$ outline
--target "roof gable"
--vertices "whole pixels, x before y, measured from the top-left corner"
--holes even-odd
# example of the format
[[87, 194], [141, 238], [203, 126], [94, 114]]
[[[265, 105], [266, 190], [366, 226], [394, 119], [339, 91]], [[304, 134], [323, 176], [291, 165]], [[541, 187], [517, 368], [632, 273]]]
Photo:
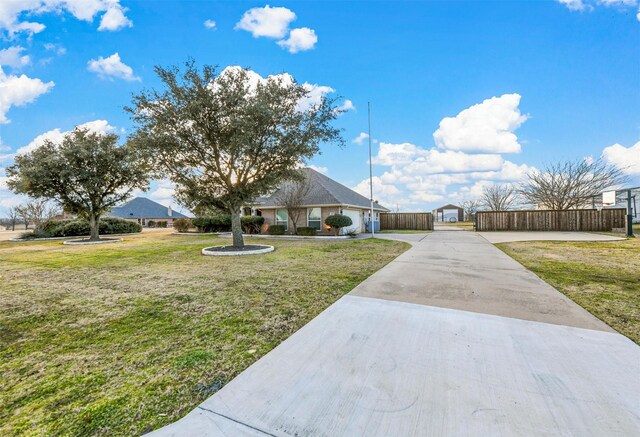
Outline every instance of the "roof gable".
[[[371, 204], [369, 199], [332, 179], [310, 168], [302, 169], [309, 181], [310, 187], [309, 192], [305, 198], [303, 205], [311, 205], [315, 206], [328, 205], [349, 205], [364, 208], [370, 208]], [[273, 207], [280, 206], [277, 201], [277, 196], [278, 190], [277, 190], [260, 205], [266, 207]], [[386, 211], [387, 209], [375, 202], [373, 207], [378, 210]]]
[[456, 209], [458, 210], [465, 209], [460, 206], [455, 205], [451, 204], [449, 204], [436, 208], [436, 210], [451, 209]]

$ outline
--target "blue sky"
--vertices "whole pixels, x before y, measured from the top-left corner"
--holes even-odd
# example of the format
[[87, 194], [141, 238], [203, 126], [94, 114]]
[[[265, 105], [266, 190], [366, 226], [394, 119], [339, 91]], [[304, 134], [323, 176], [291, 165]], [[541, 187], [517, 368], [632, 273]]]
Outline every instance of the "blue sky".
[[[152, 68], [156, 65], [178, 64], [191, 57], [201, 64], [248, 66], [262, 76], [287, 72], [301, 82], [333, 89], [354, 107], [338, 119], [348, 146], [342, 150], [327, 144], [311, 163], [346, 185], [368, 192], [367, 141], [353, 142], [367, 127], [367, 101], [371, 101], [376, 199], [403, 210], [429, 210], [441, 204], [475, 198], [487, 184], [519, 181], [527, 171], [555, 160], [602, 156], [614, 164], [624, 166], [635, 184], [640, 184], [640, 20], [637, 0], [496, 1], [332, 2], [303, 1], [270, 3], [258, 2], [83, 0], [30, 0], [19, 2], [1, 0], [0, 7], [0, 215], [20, 200], [5, 188], [2, 168], [11, 164], [13, 154], [25, 146], [36, 147], [38, 135], [55, 139], [75, 126], [86, 123], [98, 130], [118, 131], [124, 138], [133, 126], [122, 109], [140, 89], [159, 85]], [[170, 183], [156, 181], [147, 195], [164, 203], [172, 203]]]

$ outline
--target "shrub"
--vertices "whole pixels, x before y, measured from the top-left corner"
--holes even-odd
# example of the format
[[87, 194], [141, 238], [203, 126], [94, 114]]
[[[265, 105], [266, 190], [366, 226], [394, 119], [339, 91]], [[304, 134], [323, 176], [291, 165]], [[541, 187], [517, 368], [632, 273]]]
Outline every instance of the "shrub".
[[[51, 219], [42, 224], [38, 229], [24, 238], [43, 238], [62, 237], [85, 236], [90, 234], [88, 221], [81, 219], [77, 219], [57, 220]], [[103, 235], [114, 234], [136, 233], [142, 231], [142, 227], [138, 223], [118, 218], [111, 217], [107, 217], [100, 220], [99, 227], [99, 234]]]
[[63, 224], [63, 236], [81, 236], [90, 234], [90, 230], [89, 226], [88, 221], [82, 220], [70, 220]]
[[301, 236], [315, 236], [317, 235], [317, 231], [315, 228], [309, 227], [298, 227], [297, 230], [297, 234]]
[[271, 225], [268, 230], [269, 235], [284, 235], [286, 230], [284, 225]]
[[200, 217], [192, 219], [193, 226], [195, 226], [198, 232], [208, 233], [209, 232], [227, 232], [231, 230], [231, 219], [230, 215], [218, 215], [220, 216], [204, 217]]
[[47, 238], [50, 236], [49, 235], [45, 233], [40, 229], [34, 229], [36, 230], [25, 232], [21, 234], [20, 234], [19, 238], [28, 240], [31, 239], [43, 238]]
[[249, 234], [256, 234], [260, 233], [262, 225], [264, 224], [264, 217], [260, 216], [242, 216], [241, 220], [243, 232]]
[[49, 219], [42, 224], [39, 229], [40, 230], [45, 233], [51, 237], [60, 237], [64, 236], [63, 233], [63, 226], [66, 221]]
[[166, 221], [159, 221], [156, 223], [156, 227], [161, 228], [167, 228], [168, 224], [168, 222]]
[[142, 231], [142, 226], [135, 222], [113, 217], [108, 217], [101, 220], [99, 229], [101, 234], [116, 234], [137, 233]]
[[152, 228], [156, 227], [156, 222], [152, 220], [149, 220], [146, 225], [148, 226], [146, 227]]
[[191, 220], [186, 218], [179, 218], [174, 221], [173, 226], [178, 232], [188, 232], [189, 230], [192, 226], [193, 225]]
[[340, 230], [340, 229], [344, 227], [351, 226], [353, 222], [351, 218], [345, 215], [339, 214], [329, 215], [325, 220], [325, 224], [331, 227], [334, 231], [337, 236]]

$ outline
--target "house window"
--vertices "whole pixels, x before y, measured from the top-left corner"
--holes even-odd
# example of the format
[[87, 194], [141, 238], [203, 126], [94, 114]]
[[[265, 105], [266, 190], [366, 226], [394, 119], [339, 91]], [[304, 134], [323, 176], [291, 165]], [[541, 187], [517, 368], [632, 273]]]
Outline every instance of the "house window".
[[317, 230], [321, 230], [321, 208], [308, 208], [307, 213], [307, 226], [313, 228]]
[[277, 210], [276, 211], [276, 225], [283, 225], [285, 228], [286, 231], [288, 228], [288, 211], [284, 209], [279, 209]]

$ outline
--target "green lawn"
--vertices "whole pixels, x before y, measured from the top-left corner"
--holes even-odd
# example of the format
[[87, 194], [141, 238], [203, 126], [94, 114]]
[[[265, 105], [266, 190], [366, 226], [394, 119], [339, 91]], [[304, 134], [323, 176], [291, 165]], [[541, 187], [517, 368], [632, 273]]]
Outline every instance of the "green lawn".
[[127, 237], [125, 242], [111, 245], [70, 247], [57, 242], [0, 243], [0, 435], [137, 435], [177, 420], [367, 277], [408, 248], [406, 243], [382, 240], [316, 241], [269, 241], [277, 250], [265, 255], [241, 257], [202, 257], [200, 248], [230, 241], [210, 236], [175, 236], [157, 232]]
[[640, 345], [640, 239], [633, 238], [624, 241], [602, 242], [528, 242], [504, 243], [497, 246], [594, 315]]

